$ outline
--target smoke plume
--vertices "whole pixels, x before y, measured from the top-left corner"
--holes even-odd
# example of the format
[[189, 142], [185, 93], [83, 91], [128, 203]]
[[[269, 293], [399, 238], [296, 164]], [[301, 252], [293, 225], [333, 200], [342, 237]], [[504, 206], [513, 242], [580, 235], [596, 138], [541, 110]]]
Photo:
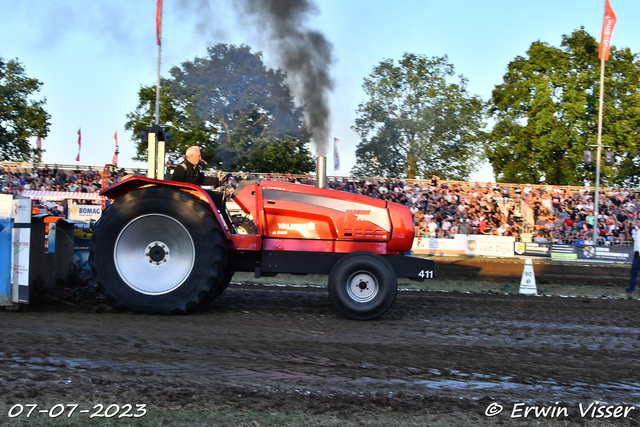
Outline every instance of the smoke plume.
[[312, 0], [242, 0], [235, 3], [238, 12], [244, 17], [248, 17], [253, 23], [253, 27], [262, 34], [267, 34], [269, 48], [279, 59], [279, 65], [287, 74], [287, 79], [294, 93], [305, 109], [307, 123], [313, 132], [313, 139], [319, 156], [326, 156], [330, 138], [330, 125], [329, 94], [334, 85], [329, 71], [333, 61], [332, 54], [333, 46], [322, 33], [307, 28], [307, 19], [318, 10]]

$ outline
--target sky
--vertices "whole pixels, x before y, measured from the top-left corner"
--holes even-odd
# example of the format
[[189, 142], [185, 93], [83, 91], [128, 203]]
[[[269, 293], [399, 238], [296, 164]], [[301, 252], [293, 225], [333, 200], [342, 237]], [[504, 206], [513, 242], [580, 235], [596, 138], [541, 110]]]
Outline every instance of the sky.
[[[331, 136], [339, 139], [340, 166], [335, 172], [332, 155], [327, 160], [327, 175], [348, 176], [356, 161], [355, 152], [360, 137], [351, 129], [355, 122], [358, 105], [367, 100], [361, 85], [375, 66], [385, 59], [399, 60], [405, 52], [433, 57], [447, 55], [456, 72], [468, 78], [468, 92], [488, 100], [494, 87], [501, 83], [509, 63], [517, 56], [524, 56], [532, 42], [539, 40], [559, 47], [562, 36], [582, 27], [600, 42], [605, 0], [539, 0], [535, 2], [519, 0], [402, 0], [315, 0], [316, 10], [301, 26], [321, 32], [333, 46], [331, 71], [334, 87], [330, 94]], [[111, 162], [115, 146], [114, 133], [118, 133], [119, 150], [118, 166], [146, 169], [146, 163], [132, 160], [135, 155], [135, 135], [125, 131], [126, 115], [134, 111], [138, 102], [138, 91], [141, 86], [155, 85], [158, 71], [158, 47], [155, 41], [156, 0], [55, 0], [0, 0], [3, 20], [0, 30], [0, 57], [5, 60], [16, 59], [26, 68], [26, 75], [44, 83], [34, 99], [46, 98], [46, 109], [51, 116], [50, 133], [42, 143], [44, 163], [103, 166]], [[263, 53], [267, 67], [282, 68], [279, 59], [270, 49], [263, 30], [238, 18], [230, 0], [164, 0], [160, 75], [167, 77], [170, 68], [206, 55], [206, 48], [219, 43], [246, 44]], [[630, 48], [633, 53], [640, 53], [640, 2], [636, 0], [610, 0], [618, 20], [612, 38], [612, 46]], [[480, 165], [472, 180], [495, 181], [489, 165]], [[78, 163], [78, 131], [82, 129], [82, 146]]]

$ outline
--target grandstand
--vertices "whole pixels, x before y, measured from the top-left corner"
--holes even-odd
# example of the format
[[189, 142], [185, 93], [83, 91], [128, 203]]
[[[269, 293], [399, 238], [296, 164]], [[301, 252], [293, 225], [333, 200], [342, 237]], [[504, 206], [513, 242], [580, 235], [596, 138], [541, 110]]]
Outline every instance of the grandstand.
[[[417, 236], [433, 238], [452, 238], [457, 234], [471, 234], [515, 237], [515, 241], [590, 245], [594, 221], [594, 188], [581, 187], [445, 181], [434, 176], [427, 180], [372, 177], [328, 177], [327, 188], [356, 193], [406, 205], [412, 210]], [[102, 187], [111, 185], [128, 174], [145, 174], [140, 169], [122, 168], [104, 173], [103, 167], [72, 165], [55, 165], [3, 162], [0, 178], [1, 193], [20, 195], [26, 190], [98, 193]], [[632, 246], [631, 230], [636, 223], [638, 211], [638, 194], [632, 190], [617, 188], [602, 188], [600, 196], [598, 244], [616, 246]], [[310, 175], [237, 173], [232, 181], [234, 185], [242, 179], [258, 178], [315, 185], [314, 177]], [[61, 216], [63, 207], [59, 202], [50, 202], [45, 206], [50, 213]], [[87, 194], [86, 204], [100, 202]]]

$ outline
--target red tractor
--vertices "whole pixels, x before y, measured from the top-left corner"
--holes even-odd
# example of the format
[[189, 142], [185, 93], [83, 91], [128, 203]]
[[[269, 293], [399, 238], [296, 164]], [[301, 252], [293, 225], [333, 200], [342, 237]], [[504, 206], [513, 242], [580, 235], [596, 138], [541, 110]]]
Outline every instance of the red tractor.
[[[219, 296], [227, 288], [235, 271], [254, 272], [256, 277], [280, 274], [329, 274], [328, 287], [332, 301], [343, 314], [354, 319], [373, 319], [385, 313], [394, 302], [397, 290], [397, 276], [420, 280], [434, 277], [434, 263], [431, 259], [409, 256], [414, 236], [412, 216], [407, 207], [356, 194], [305, 185], [270, 181], [242, 181], [232, 197], [248, 217], [230, 216], [222, 201], [211, 192], [194, 185], [143, 177], [133, 176], [101, 192], [113, 201], [93, 229], [90, 261], [95, 279], [115, 303], [136, 313], [178, 314], [191, 312]], [[221, 182], [228, 180], [229, 173]]]

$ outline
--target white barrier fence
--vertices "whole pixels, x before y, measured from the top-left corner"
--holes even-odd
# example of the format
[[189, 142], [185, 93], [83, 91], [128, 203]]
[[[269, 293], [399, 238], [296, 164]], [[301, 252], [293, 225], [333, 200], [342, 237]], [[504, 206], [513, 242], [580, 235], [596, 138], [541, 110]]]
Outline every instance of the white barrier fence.
[[455, 235], [455, 239], [440, 239], [415, 237], [412, 251], [419, 254], [426, 254], [434, 256], [441, 255], [493, 256], [500, 257], [513, 257], [514, 253], [515, 237], [475, 235]]
[[508, 257], [524, 256], [550, 258], [556, 260], [590, 260], [631, 263], [633, 257], [633, 248], [629, 247], [598, 245], [577, 245], [554, 243], [535, 243], [515, 242], [515, 237], [474, 235], [456, 235], [454, 239], [442, 239], [415, 237], [412, 252], [432, 256], [479, 256]]

